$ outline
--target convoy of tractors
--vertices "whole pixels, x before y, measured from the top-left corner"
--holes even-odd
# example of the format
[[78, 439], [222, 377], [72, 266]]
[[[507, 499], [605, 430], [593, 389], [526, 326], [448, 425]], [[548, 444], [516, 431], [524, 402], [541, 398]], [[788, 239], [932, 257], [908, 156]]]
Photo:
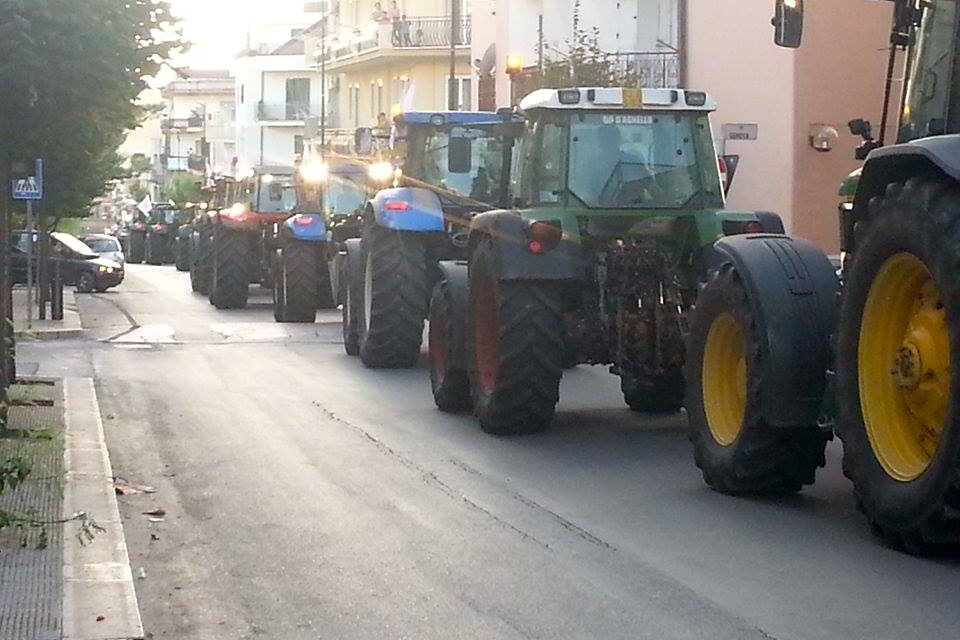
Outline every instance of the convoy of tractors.
[[[834, 432], [843, 440], [845, 474], [852, 480], [859, 508], [885, 542], [913, 554], [936, 553], [960, 548], [960, 436], [951, 356], [960, 348], [960, 216], [959, 119], [952, 106], [960, 67], [956, 34], [960, 18], [951, 2], [894, 0], [897, 5], [892, 43], [910, 58], [905, 94], [887, 106], [902, 113], [897, 144], [872, 139], [870, 123], [854, 121], [850, 128], [864, 137], [864, 166], [845, 183], [839, 221], [843, 250], [841, 271], [812, 243], [788, 236], [776, 214], [725, 209], [725, 182], [709, 123], [715, 104], [706, 93], [672, 89], [587, 88], [541, 89], [500, 113], [408, 113], [398, 116], [382, 148], [344, 155], [306, 156], [293, 167], [261, 167], [218, 181], [190, 223], [177, 230], [177, 216], [162, 212], [131, 231], [131, 256], [169, 256], [190, 273], [192, 288], [220, 309], [242, 308], [253, 282], [272, 289], [277, 322], [314, 322], [318, 309], [341, 308], [345, 351], [373, 369], [411, 367], [418, 361], [427, 322], [431, 387], [440, 411], [474, 413], [482, 430], [496, 435], [530, 434], [550, 427], [564, 370], [577, 364], [604, 365], [619, 378], [625, 403], [636, 412], [686, 412], [697, 465], [709, 487], [730, 494], [791, 494], [814, 482]], [[801, 46], [803, 1], [778, 0], [775, 22], [778, 45]]]

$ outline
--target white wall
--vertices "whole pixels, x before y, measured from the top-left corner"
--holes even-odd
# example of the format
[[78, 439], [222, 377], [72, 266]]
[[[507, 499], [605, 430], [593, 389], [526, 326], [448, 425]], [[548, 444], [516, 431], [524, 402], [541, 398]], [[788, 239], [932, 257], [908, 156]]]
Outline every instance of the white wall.
[[749, 123], [759, 125], [759, 135], [756, 141], [731, 141], [726, 143], [726, 153], [741, 155], [741, 161], [729, 199], [730, 208], [771, 210], [782, 214], [789, 231], [791, 223], [794, 170], [793, 164], [795, 83], [794, 72], [794, 52], [773, 46], [770, 19], [772, 2], [758, 6], [758, 0], [689, 0], [687, 52], [689, 88], [711, 92], [720, 107], [713, 117], [715, 138], [721, 138], [723, 123]]

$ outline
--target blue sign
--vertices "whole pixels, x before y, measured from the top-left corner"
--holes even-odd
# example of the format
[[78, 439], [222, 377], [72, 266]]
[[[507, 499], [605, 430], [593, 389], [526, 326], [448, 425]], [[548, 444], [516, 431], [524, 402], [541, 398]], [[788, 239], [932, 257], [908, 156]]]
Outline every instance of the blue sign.
[[41, 200], [43, 197], [43, 163], [42, 159], [36, 159], [34, 175], [12, 180], [12, 197], [16, 200]]

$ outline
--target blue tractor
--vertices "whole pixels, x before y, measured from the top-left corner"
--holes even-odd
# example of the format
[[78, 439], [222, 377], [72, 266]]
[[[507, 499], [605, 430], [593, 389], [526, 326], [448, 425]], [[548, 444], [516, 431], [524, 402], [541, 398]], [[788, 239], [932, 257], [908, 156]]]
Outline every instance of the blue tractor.
[[399, 115], [393, 124], [392, 147], [400, 159], [392, 165], [372, 164], [369, 168], [371, 180], [393, 179], [393, 187], [380, 190], [363, 209], [361, 237], [345, 241], [338, 270], [338, 301], [342, 306], [345, 350], [371, 368], [404, 368], [414, 366], [421, 351], [423, 332], [433, 286], [440, 278], [439, 261], [464, 259], [471, 219], [479, 213], [508, 205], [509, 181], [515, 139], [522, 130], [522, 121], [514, 116], [485, 112], [416, 112]]

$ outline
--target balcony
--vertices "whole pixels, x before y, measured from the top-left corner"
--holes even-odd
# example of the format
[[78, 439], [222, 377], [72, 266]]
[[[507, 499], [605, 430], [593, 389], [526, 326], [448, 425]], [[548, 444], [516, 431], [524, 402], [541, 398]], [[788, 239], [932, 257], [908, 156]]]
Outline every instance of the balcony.
[[258, 105], [257, 120], [293, 124], [301, 124], [307, 119], [311, 117], [319, 117], [320, 109], [320, 105], [314, 105], [304, 102], [281, 102], [277, 103], [267, 102], [260, 102]]
[[[371, 61], [386, 55], [406, 57], [445, 55], [449, 50], [454, 33], [454, 25], [451, 17], [413, 17], [405, 21], [370, 23], [351, 31], [328, 37], [322, 51], [319, 39], [312, 41], [315, 60], [325, 59], [328, 69]], [[470, 17], [463, 17], [456, 25], [457, 46], [468, 50], [472, 42], [472, 22]]]
[[204, 125], [204, 121], [203, 117], [198, 115], [187, 118], [170, 118], [164, 119], [161, 123], [162, 132], [195, 132], [202, 131]]

